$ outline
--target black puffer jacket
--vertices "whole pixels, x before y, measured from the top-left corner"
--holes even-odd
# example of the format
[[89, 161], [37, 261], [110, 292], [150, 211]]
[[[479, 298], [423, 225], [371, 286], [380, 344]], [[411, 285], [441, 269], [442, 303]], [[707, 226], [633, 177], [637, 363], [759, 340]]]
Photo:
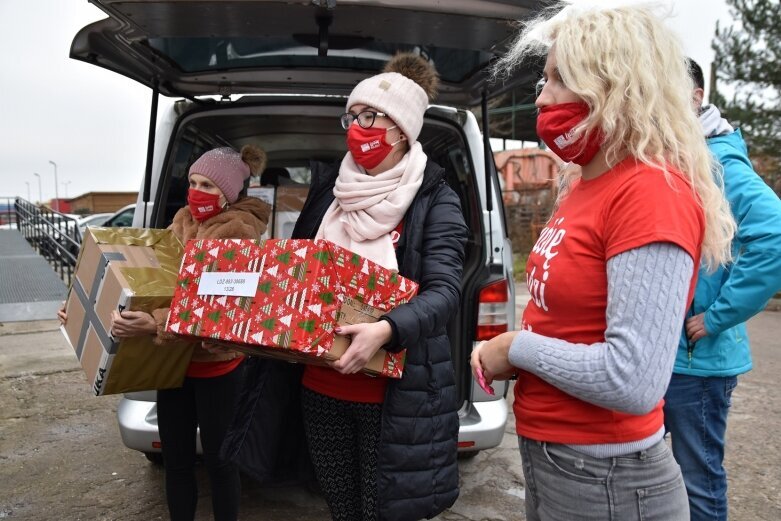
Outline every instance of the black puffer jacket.
[[[403, 378], [389, 382], [383, 408], [381, 444], [378, 465], [379, 519], [406, 521], [433, 517], [454, 503], [458, 495], [457, 440], [459, 425], [457, 414], [458, 403], [449, 340], [446, 333], [447, 322], [458, 310], [467, 230], [457, 195], [444, 181], [444, 170], [430, 160], [426, 166], [423, 183], [406, 216], [397, 249], [397, 255], [400, 274], [420, 283], [419, 294], [407, 304], [399, 307], [386, 315], [394, 329], [394, 337], [387, 349], [396, 350], [407, 347], [407, 354]], [[313, 239], [327, 209], [334, 198], [332, 191], [339, 167], [315, 163], [313, 167], [310, 195], [294, 230], [293, 237]]]
[[[453, 504], [458, 496], [457, 440], [459, 427], [457, 395], [449, 341], [446, 331], [447, 322], [458, 310], [467, 231], [457, 194], [444, 182], [444, 170], [430, 160], [426, 166], [423, 183], [405, 217], [397, 253], [400, 274], [420, 283], [419, 294], [408, 303], [395, 309], [386, 315], [394, 331], [393, 340], [386, 348], [393, 351], [408, 348], [403, 378], [389, 381], [383, 408], [381, 441], [378, 464], [378, 512], [381, 521], [410, 521], [433, 517]], [[241, 401], [240, 411], [223, 448], [241, 468], [262, 481], [270, 481], [280, 470], [307, 469], [293, 454], [280, 452], [276, 441], [300, 439], [300, 410], [291, 402], [299, 399], [296, 378], [300, 379], [300, 370], [279, 367], [280, 362], [260, 361]], [[310, 193], [293, 233], [294, 238], [313, 238], [334, 197], [332, 192], [339, 166], [313, 163]], [[278, 369], [285, 371], [290, 377], [270, 376]], [[284, 406], [274, 402], [284, 398]]]

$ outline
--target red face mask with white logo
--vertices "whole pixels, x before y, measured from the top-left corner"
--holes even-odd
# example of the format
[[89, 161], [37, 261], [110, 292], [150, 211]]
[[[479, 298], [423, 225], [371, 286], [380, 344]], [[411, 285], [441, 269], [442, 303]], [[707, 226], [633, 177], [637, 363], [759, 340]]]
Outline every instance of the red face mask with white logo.
[[370, 169], [374, 168], [382, 162], [390, 153], [395, 145], [404, 139], [401, 139], [392, 144], [387, 143], [386, 138], [387, 131], [397, 127], [383, 128], [370, 128], [366, 129], [356, 124], [352, 124], [347, 131], [347, 146], [356, 163], [366, 169]]
[[600, 149], [604, 135], [600, 132], [591, 132], [586, 140], [583, 135], [574, 138], [572, 130], [589, 115], [589, 108], [587, 104], [582, 102], [573, 102], [546, 106], [540, 109], [537, 119], [536, 128], [537, 134], [546, 145], [558, 156], [566, 162], [573, 162], [582, 166], [588, 164]]
[[188, 204], [190, 212], [194, 219], [200, 222], [204, 221], [220, 213], [223, 209], [219, 203], [220, 195], [205, 192], [190, 188], [188, 192]]

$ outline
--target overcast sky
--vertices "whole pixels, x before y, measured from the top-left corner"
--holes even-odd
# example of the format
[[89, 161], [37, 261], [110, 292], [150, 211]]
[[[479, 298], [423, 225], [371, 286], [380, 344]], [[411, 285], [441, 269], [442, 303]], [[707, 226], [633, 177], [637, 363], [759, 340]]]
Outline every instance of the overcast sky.
[[[103, 13], [85, 0], [0, 0], [0, 94], [0, 197], [28, 196], [28, 182], [32, 200], [38, 200], [38, 179], [33, 174], [40, 173], [43, 199], [47, 200], [55, 196], [54, 168], [48, 161], [57, 162], [60, 197], [73, 197], [89, 191], [138, 190], [141, 184], [145, 163], [151, 91], [123, 76], [68, 58], [71, 41], [79, 28], [104, 17]], [[686, 52], [701, 64], [707, 75], [713, 54], [710, 47], [717, 20], [728, 20], [728, 10], [723, 0], [710, 1], [703, 10], [704, 2], [693, 0], [665, 0], [657, 3], [672, 6], [672, 15], [667, 21], [682, 40]], [[161, 97], [160, 110], [166, 106], [165, 98]], [[612, 4], [630, 1], [612, 0]]]

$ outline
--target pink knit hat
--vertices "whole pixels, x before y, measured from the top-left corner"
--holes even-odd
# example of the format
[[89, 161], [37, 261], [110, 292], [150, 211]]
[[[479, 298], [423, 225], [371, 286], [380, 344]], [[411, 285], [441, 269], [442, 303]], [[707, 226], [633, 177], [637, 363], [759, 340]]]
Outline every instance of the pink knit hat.
[[251, 175], [250, 166], [242, 160], [242, 154], [229, 147], [210, 149], [192, 164], [188, 172], [188, 177], [193, 174], [199, 174], [211, 180], [223, 193], [228, 203], [234, 203], [237, 199], [245, 181]]

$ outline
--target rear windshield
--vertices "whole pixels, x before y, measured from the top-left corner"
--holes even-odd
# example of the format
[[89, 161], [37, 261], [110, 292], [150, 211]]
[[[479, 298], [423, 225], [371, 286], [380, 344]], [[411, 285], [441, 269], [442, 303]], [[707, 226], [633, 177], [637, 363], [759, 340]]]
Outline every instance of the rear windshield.
[[[268, 38], [200, 38], [169, 37], [149, 39], [149, 45], [172, 62], [181, 70], [188, 73], [227, 70], [264, 68], [272, 69], [321, 68], [356, 70], [360, 71], [380, 69], [395, 53], [405, 51], [419, 51], [417, 47], [376, 42], [370, 39], [332, 37], [327, 57], [319, 57], [316, 42], [312, 41], [312, 35], [294, 35], [290, 37]], [[459, 83], [469, 77], [493, 56], [489, 53], [480, 51], [456, 50], [438, 47], [424, 47], [421, 52], [433, 60], [442, 79], [447, 82]]]

